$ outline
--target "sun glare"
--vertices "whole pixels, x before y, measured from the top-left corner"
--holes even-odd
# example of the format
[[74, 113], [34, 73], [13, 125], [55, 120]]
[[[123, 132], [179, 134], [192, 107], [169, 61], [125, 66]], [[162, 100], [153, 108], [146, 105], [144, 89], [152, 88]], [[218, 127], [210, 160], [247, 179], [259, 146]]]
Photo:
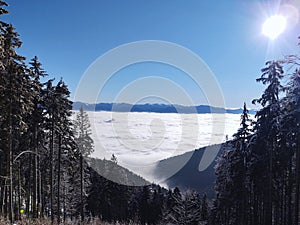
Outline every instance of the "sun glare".
[[286, 18], [283, 16], [279, 15], [275, 15], [270, 17], [264, 22], [262, 29], [262, 33], [271, 39], [275, 39], [276, 38], [285, 30], [286, 26]]

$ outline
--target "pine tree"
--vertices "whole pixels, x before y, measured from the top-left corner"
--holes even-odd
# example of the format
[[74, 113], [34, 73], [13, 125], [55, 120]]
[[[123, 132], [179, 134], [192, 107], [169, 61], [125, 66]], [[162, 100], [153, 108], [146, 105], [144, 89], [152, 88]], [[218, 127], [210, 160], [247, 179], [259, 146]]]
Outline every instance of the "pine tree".
[[[248, 225], [285, 224], [290, 225], [299, 223], [299, 197], [300, 176], [299, 171], [300, 165], [299, 142], [300, 138], [299, 134], [300, 114], [300, 74], [297, 67], [289, 82], [285, 87], [281, 85], [281, 80], [284, 76], [283, 69], [281, 62], [274, 62], [267, 62], [267, 67], [262, 70], [262, 76], [257, 80], [268, 86], [261, 97], [253, 101], [262, 104], [262, 109], [257, 112], [253, 132], [250, 128], [251, 121], [246, 122], [248, 117], [246, 113], [246, 106], [242, 116], [241, 127], [235, 135], [233, 140], [227, 143], [227, 150], [223, 151], [222, 155], [218, 160], [216, 171], [217, 178], [216, 185], [217, 198], [214, 203], [214, 207], [210, 221], [214, 224], [239, 224]], [[289, 58], [286, 63], [299, 67], [298, 57]], [[237, 194], [241, 189], [243, 194]]]
[[202, 198], [201, 205], [201, 221], [207, 221], [209, 217], [209, 207], [207, 201], [207, 197], [205, 193]]
[[[4, 60], [3, 62], [5, 52], [4, 47], [4, 38], [5, 28], [9, 25], [3, 21], [0, 20], [0, 67], [1, 71], [4, 70]], [[7, 3], [1, 0], [0, 1], [0, 16], [5, 15], [10, 13], [4, 8], [2, 7], [7, 7], [8, 5]]]
[[[281, 129], [283, 134], [286, 141], [286, 145], [292, 150], [292, 156], [290, 156], [294, 159], [294, 163], [295, 182], [296, 180], [295, 187], [295, 191], [294, 214], [294, 224], [298, 224], [299, 218], [299, 206], [300, 170], [300, 130], [299, 132], [300, 126], [300, 71], [297, 67], [295, 71], [292, 75], [288, 84], [287, 91], [287, 96], [283, 100], [283, 115], [281, 119]], [[296, 63], [294, 60], [293, 62], [294, 66]]]
[[[69, 182], [69, 177], [63, 180], [61, 174], [65, 173], [68, 175], [79, 166], [75, 163], [79, 161], [79, 154], [76, 150], [73, 133], [71, 120], [70, 119], [72, 106], [72, 102], [68, 99], [70, 93], [64, 82], [61, 79], [56, 86], [52, 86], [53, 80], [49, 80], [44, 91], [43, 103], [44, 103], [46, 122], [45, 127], [48, 131], [47, 144], [50, 150], [48, 157], [50, 170], [49, 178], [50, 194], [49, 192], [50, 203], [51, 221], [54, 221], [55, 214], [58, 222], [60, 222], [61, 217], [60, 213], [61, 211], [63, 195], [65, 186], [66, 186], [65, 182]], [[56, 201], [56, 208], [55, 205], [55, 199]]]
[[244, 103], [243, 110], [241, 117], [241, 121], [240, 126], [241, 126], [235, 134], [233, 135], [236, 141], [241, 141], [242, 143], [246, 143], [249, 137], [252, 132], [251, 126], [253, 122], [250, 118], [249, 116], [249, 112], [247, 108], [246, 103]]
[[29, 132], [31, 133], [31, 141], [33, 148], [33, 152], [35, 153], [33, 161], [33, 198], [32, 200], [33, 204], [32, 209], [33, 207], [33, 218], [37, 218], [41, 213], [41, 201], [42, 203], [41, 196], [41, 174], [39, 174], [40, 158], [39, 156], [40, 154], [38, 150], [41, 142], [42, 134], [41, 126], [43, 123], [44, 119], [42, 114], [43, 110], [41, 106], [43, 105], [42, 98], [41, 99], [43, 85], [40, 81], [40, 78], [47, 76], [46, 72], [42, 69], [42, 65], [38, 60], [37, 55], [28, 63], [31, 65], [30, 70], [33, 80], [32, 85], [32, 89], [34, 94], [33, 103], [33, 111], [30, 118], [27, 119], [31, 121], [29, 128]]
[[56, 122], [56, 133], [58, 149], [57, 154], [57, 210], [56, 208], [57, 216], [57, 222], [59, 225], [61, 217], [60, 212], [61, 214], [61, 209], [62, 203], [61, 205], [62, 184], [61, 186], [62, 179], [61, 175], [63, 171], [62, 170], [63, 166], [61, 166], [66, 164], [65, 160], [66, 161], [70, 161], [71, 159], [73, 147], [73, 132], [71, 128], [72, 124], [70, 119], [72, 107], [72, 103], [69, 99], [70, 93], [65, 83], [61, 79], [58, 83], [55, 88], [55, 94], [54, 92], [56, 102], [56, 106], [55, 106], [57, 114], [55, 124]]
[[139, 205], [139, 212], [140, 220], [141, 224], [145, 225], [146, 224], [149, 222], [150, 212], [150, 203], [149, 205], [150, 197], [150, 190], [149, 186], [144, 186], [142, 191], [140, 200]]
[[[7, 176], [6, 172], [7, 164], [6, 166], [7, 160], [7, 154], [5, 150], [4, 141], [3, 135], [4, 135], [4, 121], [3, 113], [0, 117], [1, 130], [0, 145], [0, 162], [1, 160], [0, 168], [1, 184], [0, 182], [1, 188], [1, 190], [0, 195], [2, 203], [1, 212], [3, 215], [6, 214], [6, 207], [7, 199], [6, 201], [7, 195], [6, 187]], [[5, 52], [4, 47], [4, 40], [5, 40], [4, 36], [7, 25], [4, 21], [0, 21], [0, 74], [0, 106], [1, 110], [4, 109], [5, 103], [5, 86], [7, 82], [6, 83], [5, 63], [4, 56]], [[9, 6], [5, 2], [1, 0], [0, 3], [0, 15], [2, 18], [2, 15], [8, 14], [8, 12], [4, 7]]]
[[234, 183], [233, 189], [239, 190], [232, 193], [238, 193], [238, 195], [233, 197], [236, 199], [235, 205], [237, 217], [240, 223], [245, 225], [246, 221], [248, 206], [249, 181], [249, 179], [247, 175], [248, 171], [249, 157], [249, 153], [247, 150], [247, 144], [249, 140], [252, 135], [252, 128], [251, 126], [253, 123], [249, 116], [247, 107], [245, 102], [242, 111], [240, 127], [237, 132], [238, 133], [233, 134], [234, 138], [231, 143], [235, 149], [231, 156], [230, 161], [231, 165], [230, 166], [232, 171], [230, 175], [232, 176], [231, 178]]
[[80, 197], [81, 219], [83, 222], [84, 218], [84, 210], [85, 206], [84, 201], [84, 188], [85, 184], [84, 179], [85, 181], [84, 172], [84, 165], [83, 158], [88, 156], [94, 151], [93, 140], [91, 137], [91, 131], [89, 119], [87, 113], [84, 111], [82, 106], [81, 105], [79, 112], [76, 116], [76, 120], [74, 122], [74, 131], [75, 141], [77, 145], [78, 149], [80, 153]]
[[[267, 67], [263, 68], [261, 77], [257, 79], [258, 82], [262, 82], [263, 84], [268, 85], [265, 90], [262, 96], [258, 99], [253, 101], [254, 103], [257, 102], [261, 104], [264, 108], [256, 114], [257, 122], [255, 128], [259, 137], [261, 142], [266, 146], [268, 163], [267, 176], [269, 180], [268, 188], [265, 195], [269, 197], [266, 200], [266, 209], [265, 224], [272, 224], [273, 216], [273, 202], [272, 198], [273, 192], [273, 179], [274, 175], [273, 170], [273, 164], [274, 152], [277, 146], [277, 140], [276, 135], [278, 132], [277, 126], [278, 124], [278, 117], [280, 109], [279, 102], [279, 95], [284, 89], [280, 82], [283, 77], [283, 69], [281, 64], [277, 61], [269, 61], [266, 63]], [[271, 140], [271, 143], [269, 142], [266, 143], [266, 138]]]
[[91, 127], [88, 115], [84, 110], [82, 106], [81, 106], [79, 111], [76, 115], [76, 119], [73, 121], [74, 127], [74, 131], [75, 141], [77, 144], [79, 150], [83, 156], [83, 157], [87, 157], [88, 156], [94, 151], [93, 140], [91, 137]]
[[118, 163], [117, 158], [114, 154], [112, 154], [111, 159], [112, 162], [116, 164]]
[[[25, 64], [25, 57], [18, 55], [16, 51], [22, 44], [17, 33], [12, 25], [0, 20], [0, 150], [0, 197], [1, 205], [0, 214], [5, 216], [12, 222], [16, 219], [20, 219], [20, 209], [25, 203], [27, 215], [34, 218], [44, 215], [50, 216], [53, 224], [55, 215], [58, 223], [65, 218], [79, 213], [79, 209], [73, 207], [73, 203], [78, 199], [80, 186], [75, 176], [80, 170], [86, 174], [87, 164], [80, 160], [82, 153], [74, 141], [72, 125], [70, 120], [72, 103], [69, 99], [70, 92], [64, 82], [60, 80], [57, 85], [53, 85], [53, 80], [49, 80], [45, 85], [40, 80], [45, 74], [37, 57], [33, 58], [29, 64], [29, 69]], [[8, 13], [5, 8], [7, 4], [0, 0], [0, 16]], [[64, 215], [60, 215], [63, 209]]]
[[182, 197], [179, 195], [173, 195], [175, 202], [175, 204], [170, 213], [169, 218], [170, 222], [174, 224], [183, 225], [194, 225], [198, 224], [201, 219], [201, 202], [198, 194], [194, 192], [186, 192]]
[[15, 31], [14, 27], [10, 24], [4, 27], [3, 36], [3, 55], [2, 59], [1, 82], [2, 84], [0, 93], [3, 97], [0, 107], [2, 115], [0, 116], [3, 118], [2, 125], [3, 130], [2, 134], [7, 138], [2, 140], [4, 145], [7, 150], [6, 154], [7, 160], [7, 177], [9, 177], [9, 203], [8, 212], [10, 221], [14, 221], [14, 191], [13, 178], [14, 170], [13, 172], [14, 156], [20, 153], [19, 150], [20, 149], [19, 142], [20, 138], [28, 127], [27, 121], [24, 119], [31, 113], [32, 107], [32, 93], [30, 89], [31, 83], [30, 75], [27, 71], [24, 61], [25, 58], [16, 53], [16, 49], [20, 47], [22, 43], [18, 37], [19, 35]]
[[267, 61], [266, 63], [266, 67], [261, 70], [262, 74], [260, 78], [256, 79], [257, 82], [261, 82], [265, 85], [268, 85], [263, 94], [259, 99], [255, 99], [254, 98], [253, 103], [260, 103], [263, 107], [274, 104], [278, 103], [279, 99], [279, 96], [280, 92], [284, 91], [284, 89], [280, 82], [284, 75], [283, 74], [283, 69], [280, 61]]

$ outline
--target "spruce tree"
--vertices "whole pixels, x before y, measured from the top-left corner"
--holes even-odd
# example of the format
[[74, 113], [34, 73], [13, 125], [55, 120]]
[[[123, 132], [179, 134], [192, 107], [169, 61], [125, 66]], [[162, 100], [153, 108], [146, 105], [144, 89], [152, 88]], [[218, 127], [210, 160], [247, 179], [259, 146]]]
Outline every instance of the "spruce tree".
[[16, 49], [20, 47], [22, 43], [19, 38], [13, 26], [10, 24], [4, 27], [3, 36], [3, 50], [1, 78], [2, 87], [0, 92], [3, 96], [0, 106], [3, 120], [2, 122], [3, 134], [6, 138], [2, 140], [3, 144], [7, 150], [6, 154], [7, 160], [7, 175], [9, 182], [9, 203], [8, 212], [10, 221], [14, 221], [14, 211], [13, 207], [14, 203], [14, 182], [13, 178], [14, 173], [13, 169], [14, 159], [15, 156], [20, 153], [20, 139], [23, 134], [28, 128], [28, 121], [26, 121], [27, 116], [31, 113], [33, 104], [32, 102], [33, 96], [30, 89], [31, 85], [31, 78], [24, 63], [24, 58], [16, 53]]
[[201, 221], [207, 221], [209, 217], [209, 208], [207, 200], [207, 198], [206, 194], [204, 194], [201, 201]]
[[76, 159], [72, 160], [74, 144], [73, 140], [74, 138], [72, 129], [72, 123], [70, 119], [72, 107], [72, 103], [69, 99], [70, 93], [65, 83], [61, 79], [58, 83], [55, 88], [55, 107], [57, 115], [55, 123], [56, 127], [55, 134], [56, 138], [57, 152], [57, 163], [56, 167], [57, 171], [57, 210], [56, 208], [57, 216], [57, 223], [59, 224], [60, 222], [62, 202], [61, 203], [62, 187], [63, 187], [61, 183], [63, 182], [61, 174], [63, 174], [64, 165], [68, 165], [69, 164], [71, 168]]
[[[297, 67], [287, 86], [280, 85], [284, 76], [282, 64], [276, 61], [267, 63], [267, 67], [262, 70], [262, 76], [257, 80], [267, 85], [266, 89], [261, 97], [253, 101], [262, 104], [262, 109], [257, 112], [256, 116], [257, 120], [254, 124], [254, 130], [248, 129], [251, 122], [245, 123], [248, 114], [243, 113], [241, 123], [241, 127], [235, 135], [233, 140], [227, 144], [227, 149], [218, 160], [216, 171], [217, 178], [216, 185], [217, 198], [215, 202], [211, 220], [212, 224], [241, 224], [248, 225], [285, 224], [290, 225], [299, 223], [299, 169], [300, 161], [299, 150], [300, 98], [300, 74]], [[288, 58], [287, 63], [299, 67], [299, 57]], [[238, 195], [237, 193], [242, 190], [246, 194]]]
[[32, 202], [33, 214], [33, 218], [37, 218], [41, 213], [41, 202], [42, 204], [41, 195], [41, 176], [39, 166], [40, 168], [40, 154], [39, 150], [42, 139], [42, 135], [43, 131], [41, 129], [44, 121], [43, 112], [42, 104], [43, 106], [42, 97], [42, 93], [43, 85], [40, 80], [41, 77], [45, 77], [47, 75], [43, 68], [42, 69], [42, 64], [38, 61], [38, 57], [36, 56], [28, 63], [32, 66], [29, 68], [32, 78], [32, 90], [34, 95], [33, 102], [33, 111], [29, 119], [30, 123], [29, 129], [32, 147], [35, 154], [33, 160], [33, 193]]
[[[286, 140], [286, 144], [291, 150], [291, 159], [292, 169], [294, 168], [295, 191], [294, 212], [294, 219], [293, 223], [298, 225], [299, 217], [299, 206], [300, 170], [300, 71], [297, 67], [295, 71], [292, 75], [288, 84], [287, 89], [287, 94], [283, 101], [282, 107], [284, 112], [281, 119], [281, 130], [284, 135], [284, 139]], [[297, 65], [295, 61], [293, 61], [293, 65]]]
[[175, 204], [170, 213], [169, 218], [169, 219], [172, 224], [185, 225], [194, 225], [198, 224], [201, 219], [201, 202], [198, 194], [194, 192], [186, 192], [183, 196], [179, 195], [174, 195]]
[[87, 157], [88, 156], [94, 151], [93, 140], [91, 136], [91, 127], [88, 115], [84, 110], [82, 106], [81, 106], [79, 111], [80, 112], [76, 113], [76, 118], [73, 122], [74, 126], [74, 131], [75, 141], [77, 144], [79, 150], [83, 157]]
[[[65, 182], [68, 182], [69, 177], [63, 180], [61, 174], [65, 173], [69, 174], [79, 166], [74, 163], [79, 161], [79, 155], [76, 151], [71, 121], [70, 119], [72, 106], [72, 102], [68, 99], [70, 94], [68, 89], [64, 82], [61, 79], [56, 86], [53, 86], [53, 80], [49, 80], [44, 91], [43, 101], [45, 110], [46, 122], [45, 126], [48, 131], [47, 144], [50, 150], [48, 157], [50, 170], [49, 179], [50, 192], [49, 193], [51, 213], [51, 221], [54, 221], [55, 213], [58, 222], [60, 222], [61, 215], [60, 215], [62, 204], [61, 200], [63, 197]], [[56, 201], [56, 208], [55, 205], [55, 199]]]
[[[25, 64], [25, 57], [18, 55], [16, 51], [22, 44], [17, 33], [12, 25], [0, 20], [0, 149], [0, 195], [1, 205], [0, 214], [5, 216], [12, 222], [16, 219], [20, 219], [20, 212], [22, 205], [26, 204], [26, 214], [35, 218], [42, 215], [51, 216], [52, 224], [56, 215], [57, 222], [79, 213], [79, 209], [73, 207], [73, 202], [78, 200], [80, 184], [74, 179], [80, 170], [79, 163], [81, 152], [75, 142], [73, 133], [72, 124], [70, 120], [72, 103], [69, 99], [70, 93], [65, 83], [61, 80], [54, 86], [52, 80], [42, 84], [40, 78], [46, 75], [36, 56], [29, 62], [29, 69]], [[4, 8], [7, 4], [0, 0], [0, 16], [9, 12]], [[85, 163], [80, 168], [87, 168], [87, 164]], [[63, 210], [64, 215], [60, 215]]]
[[[265, 206], [265, 215], [264, 219], [266, 224], [272, 224], [273, 216], [273, 202], [272, 198], [273, 192], [273, 181], [274, 175], [273, 171], [274, 163], [274, 158], [275, 152], [277, 148], [278, 118], [280, 110], [279, 97], [280, 93], [284, 91], [281, 81], [284, 75], [283, 68], [280, 61], [268, 61], [266, 63], [266, 67], [262, 69], [262, 73], [261, 77], [257, 79], [257, 82], [261, 82], [267, 86], [264, 92], [260, 98], [253, 100], [253, 103], [260, 103], [263, 107], [256, 115], [257, 120], [256, 122], [255, 129], [257, 137], [256, 144], [258, 146], [256, 153], [261, 155], [261, 157], [265, 159], [265, 164], [267, 165], [264, 176], [268, 179], [268, 185], [265, 189]], [[263, 145], [265, 149], [262, 153], [263, 148], [260, 146]]]
[[252, 132], [251, 126], [253, 122], [250, 118], [248, 109], [247, 108], [246, 103], [244, 103], [243, 110], [242, 115], [241, 113], [241, 118], [240, 127], [237, 132], [232, 136], [234, 137], [236, 141], [241, 141], [242, 143], [246, 143], [247, 141], [247, 140]]
[[83, 222], [84, 218], [84, 207], [85, 209], [84, 192], [85, 187], [84, 164], [83, 159], [88, 156], [94, 151], [93, 140], [91, 137], [91, 126], [89, 120], [88, 115], [84, 110], [82, 106], [81, 106], [79, 111], [76, 116], [76, 118], [73, 123], [74, 123], [74, 131], [75, 141], [77, 145], [78, 149], [80, 153], [80, 203], [81, 219]]

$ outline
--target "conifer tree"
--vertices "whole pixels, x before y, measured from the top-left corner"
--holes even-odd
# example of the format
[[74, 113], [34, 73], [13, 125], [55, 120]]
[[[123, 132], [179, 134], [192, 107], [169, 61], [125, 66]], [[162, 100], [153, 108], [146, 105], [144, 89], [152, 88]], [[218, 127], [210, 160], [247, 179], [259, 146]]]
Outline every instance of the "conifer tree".
[[149, 222], [150, 212], [150, 203], [149, 205], [150, 197], [150, 191], [149, 186], [144, 186], [142, 191], [140, 200], [139, 205], [139, 212], [141, 224], [145, 225], [146, 224]]
[[183, 196], [179, 195], [174, 195], [175, 204], [170, 213], [169, 218], [169, 219], [172, 224], [187, 225], [194, 225], [198, 224], [201, 219], [201, 202], [198, 194], [194, 192], [186, 192]]
[[117, 158], [114, 153], [113, 155], [112, 153], [111, 160], [112, 162], [116, 164], [117, 164], [118, 160], [117, 162]]
[[[242, 126], [236, 134], [229, 146], [232, 148], [225, 150], [219, 159], [216, 169], [217, 178], [216, 185], [217, 198], [214, 204], [214, 209], [210, 221], [214, 224], [239, 224], [248, 225], [285, 224], [290, 225], [299, 223], [299, 188], [300, 184], [299, 179], [300, 157], [299, 150], [300, 98], [299, 57], [295, 56], [289, 56], [287, 61], [285, 61], [288, 65], [292, 64], [297, 68], [290, 78], [287, 86], [281, 85], [281, 80], [284, 76], [282, 62], [277, 61], [267, 62], [267, 67], [262, 70], [262, 76], [257, 80], [267, 85], [266, 89], [261, 97], [253, 101], [262, 104], [262, 109], [257, 112], [253, 131], [250, 130], [243, 135], [243, 130], [247, 131], [244, 121], [247, 116], [242, 115]], [[242, 160], [232, 156], [237, 156], [236, 152], [243, 152], [244, 163], [237, 166]], [[237, 195], [238, 190], [243, 190], [247, 190], [247, 194], [241, 195]], [[242, 174], [243, 183], [235, 182], [242, 179], [236, 179], [238, 174]], [[243, 204], [239, 206], [240, 198]], [[241, 173], [244, 168], [245, 173]]]
[[[1, 203], [0, 216], [5, 216], [12, 222], [16, 219], [20, 219], [19, 213], [24, 203], [26, 207], [26, 214], [31, 217], [36, 218], [43, 215], [51, 216], [52, 223], [56, 215], [58, 223], [68, 215], [76, 214], [80, 210], [68, 206], [80, 195], [78, 181], [71, 180], [79, 169], [78, 163], [81, 155], [74, 141], [72, 125], [70, 120], [72, 103], [69, 99], [70, 92], [62, 80], [55, 86], [52, 79], [44, 85], [39, 79], [46, 74], [36, 56], [29, 62], [29, 69], [25, 64], [25, 57], [18, 55], [16, 51], [22, 44], [17, 33], [12, 25], [0, 20], [0, 149], [0, 199]], [[0, 0], [0, 16], [8, 13], [4, 6], [8, 6], [4, 1]], [[76, 189], [76, 195], [71, 191]], [[62, 208], [64, 213], [61, 217]]]
[[[55, 88], [55, 93], [56, 107], [55, 105], [57, 115], [55, 123], [56, 123], [56, 132], [57, 154], [57, 210], [56, 208], [57, 216], [57, 223], [60, 223], [61, 204], [62, 184], [61, 186], [62, 178], [61, 174], [63, 173], [62, 167], [63, 168], [65, 167], [61, 166], [66, 164], [65, 160], [66, 161], [72, 160], [72, 154], [73, 146], [73, 132], [71, 128], [72, 127], [72, 123], [70, 119], [72, 107], [72, 103], [69, 99], [70, 93], [65, 83], [61, 79], [58, 83]], [[71, 164], [72, 166], [72, 161]]]
[[[0, 195], [2, 202], [1, 212], [4, 214], [6, 210], [6, 205], [7, 201], [5, 199], [7, 195], [6, 186], [7, 175], [6, 172], [7, 164], [6, 166], [7, 160], [7, 154], [5, 150], [4, 141], [3, 134], [4, 136], [3, 130], [4, 132], [4, 119], [3, 114], [1, 114], [0, 119], [1, 128], [0, 147], [0, 162], [1, 160], [0, 169], [1, 190]], [[5, 95], [5, 88], [6, 82], [4, 54], [5, 54], [4, 47], [4, 39], [5, 27], [7, 27], [7, 24], [1, 20], [0, 19], [0, 110], [4, 109], [5, 103], [4, 99]], [[5, 2], [1, 0], [0, 3], [0, 15], [2, 20], [2, 15], [8, 14], [8, 12], [4, 7], [9, 6]]]
[[88, 115], [84, 110], [82, 106], [81, 106], [79, 111], [80, 112], [76, 113], [76, 118], [73, 122], [74, 126], [74, 131], [75, 141], [77, 144], [79, 150], [83, 157], [87, 157], [88, 156], [94, 151], [93, 140], [91, 137], [91, 127]]
[[[70, 93], [64, 82], [61, 79], [56, 86], [52, 86], [53, 80], [49, 80], [44, 91], [43, 103], [46, 105], [42, 106], [45, 108], [44, 112], [47, 119], [45, 126], [48, 131], [47, 144], [50, 150], [48, 158], [49, 162], [50, 172], [49, 178], [50, 188], [49, 198], [50, 198], [51, 219], [52, 223], [56, 214], [57, 221], [60, 222], [61, 215], [60, 215], [62, 204], [61, 199], [63, 192], [64, 182], [68, 182], [64, 179], [62, 184], [62, 173], [64, 172], [68, 174], [71, 170], [75, 170], [75, 161], [79, 159], [79, 154], [74, 150], [76, 149], [73, 135], [72, 124], [70, 119], [72, 106], [72, 102], [68, 99]], [[56, 201], [56, 208], [55, 205], [55, 199]], [[55, 183], [55, 189], [53, 188]]]
[[243, 142], [241, 143], [245, 143], [247, 142], [247, 138], [249, 138], [249, 137], [252, 132], [251, 126], [253, 122], [250, 118], [249, 116], [249, 112], [247, 108], [246, 103], [244, 103], [243, 110], [241, 117], [241, 120], [240, 127], [237, 132], [232, 136], [236, 139], [235, 140]]
[[201, 201], [201, 221], [207, 221], [209, 217], [209, 207], [207, 202], [207, 198], [206, 194], [204, 194]]
[[75, 141], [77, 145], [78, 149], [80, 153], [80, 197], [81, 219], [83, 222], [84, 218], [84, 210], [85, 206], [84, 199], [84, 185], [85, 187], [84, 164], [83, 159], [88, 156], [94, 151], [93, 140], [91, 137], [91, 127], [88, 115], [84, 110], [82, 106], [81, 105], [79, 112], [78, 114], [77, 112], [76, 118], [74, 121], [74, 131]]
[[43, 70], [42, 65], [38, 60], [37, 55], [28, 63], [31, 65], [30, 70], [32, 77], [32, 90], [34, 95], [33, 102], [33, 111], [30, 118], [27, 119], [31, 121], [29, 128], [30, 135], [33, 151], [35, 154], [33, 160], [33, 196], [32, 200], [33, 204], [32, 206], [33, 210], [33, 218], [37, 218], [41, 213], [41, 201], [42, 203], [41, 196], [41, 176], [39, 166], [40, 168], [40, 152], [38, 151], [40, 144], [42, 140], [42, 133], [41, 126], [44, 122], [43, 111], [42, 104], [43, 106], [42, 97], [42, 91], [43, 85], [40, 81], [40, 77], [44, 77], [48, 74]]
[[16, 53], [16, 49], [20, 47], [22, 43], [19, 38], [13, 26], [10, 24], [4, 27], [3, 36], [3, 50], [1, 78], [2, 88], [1, 92], [4, 97], [0, 105], [3, 121], [3, 135], [7, 138], [3, 141], [3, 145], [7, 150], [6, 154], [7, 158], [7, 176], [9, 180], [9, 205], [8, 209], [10, 222], [14, 220], [14, 212], [13, 208], [14, 202], [14, 188], [13, 181], [14, 170], [13, 172], [14, 157], [20, 153], [19, 138], [28, 127], [28, 122], [24, 119], [31, 113], [32, 107], [32, 93], [30, 89], [31, 83], [30, 74], [28, 73], [24, 64], [24, 58]]
[[[300, 109], [300, 71], [297, 67], [291, 77], [287, 87], [287, 94], [283, 101], [282, 105], [283, 109], [283, 114], [281, 120], [281, 130], [284, 135], [283, 139], [286, 140], [286, 144], [291, 150], [292, 155], [289, 157], [292, 157], [291, 163], [293, 164], [295, 177], [295, 191], [294, 214], [294, 224], [298, 224], [299, 220], [299, 206], [300, 170]], [[297, 61], [293, 61], [296, 59], [292, 59], [294, 60], [288, 63], [293, 63], [294, 66], [297, 65]]]
[[[277, 138], [276, 138], [278, 131], [278, 118], [280, 109], [279, 100], [279, 95], [284, 89], [280, 82], [283, 77], [283, 69], [281, 63], [278, 61], [269, 61], [265, 63], [267, 67], [263, 68], [261, 77], [257, 79], [257, 82], [261, 82], [267, 86], [264, 92], [260, 98], [253, 101], [254, 103], [259, 102], [264, 108], [262, 109], [256, 114], [257, 120], [255, 128], [259, 138], [257, 141], [263, 144], [267, 150], [267, 154], [265, 158], [268, 162], [267, 172], [266, 176], [268, 177], [269, 183], [265, 195], [269, 197], [265, 199], [267, 207], [265, 208], [266, 212], [265, 221], [266, 224], [272, 224], [273, 216], [273, 203], [272, 199], [273, 191], [273, 179], [274, 175], [273, 170], [274, 162], [274, 152], [277, 147]], [[266, 140], [271, 140], [271, 142], [266, 142]]]

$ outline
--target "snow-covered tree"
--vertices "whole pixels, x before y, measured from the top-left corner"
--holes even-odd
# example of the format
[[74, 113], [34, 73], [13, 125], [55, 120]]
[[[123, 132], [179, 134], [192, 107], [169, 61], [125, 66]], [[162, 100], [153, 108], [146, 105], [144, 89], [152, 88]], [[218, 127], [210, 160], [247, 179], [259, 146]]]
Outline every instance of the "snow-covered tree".
[[196, 192], [192, 192], [188, 191], [183, 196], [178, 194], [173, 193], [174, 205], [170, 212], [169, 212], [167, 220], [172, 224], [185, 225], [194, 225], [198, 224], [201, 219], [201, 201], [200, 196]]
[[81, 106], [79, 111], [76, 115], [76, 119], [73, 121], [74, 129], [75, 143], [76, 141], [79, 150], [81, 154], [85, 157], [89, 156], [94, 150], [93, 140], [91, 136], [92, 134], [90, 122], [88, 116], [88, 115], [84, 110], [82, 106]]

